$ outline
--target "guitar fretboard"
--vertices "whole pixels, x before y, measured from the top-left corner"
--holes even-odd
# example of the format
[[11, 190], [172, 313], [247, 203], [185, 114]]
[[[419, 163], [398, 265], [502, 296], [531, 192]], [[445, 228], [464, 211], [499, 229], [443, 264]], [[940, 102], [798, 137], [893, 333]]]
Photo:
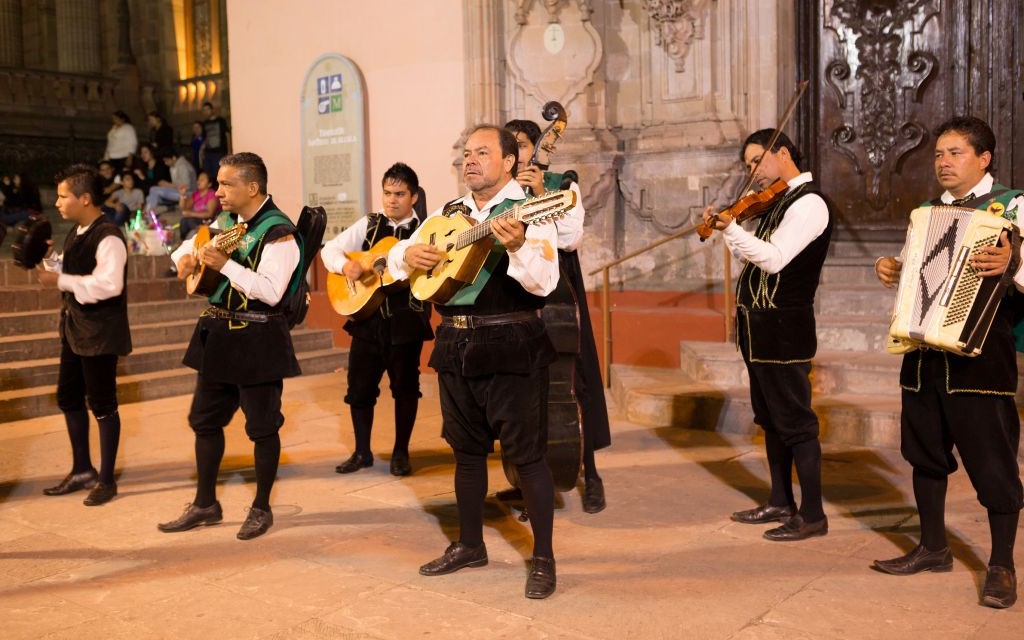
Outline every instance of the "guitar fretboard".
[[549, 216], [549, 212], [553, 213], [567, 209], [564, 202], [563, 192], [555, 192], [551, 194], [543, 196], [515, 205], [511, 209], [472, 227], [460, 233], [455, 239], [455, 249], [459, 250], [492, 234], [492, 222], [501, 219], [512, 219], [528, 223], [535, 220], [546, 221], [551, 217], [556, 218], [560, 216]]
[[496, 220], [503, 219], [514, 218], [519, 209], [518, 205], [511, 209], [472, 227], [464, 231], [457, 236], [455, 245], [457, 250], [462, 249], [471, 244], [491, 235], [492, 231], [491, 223]]

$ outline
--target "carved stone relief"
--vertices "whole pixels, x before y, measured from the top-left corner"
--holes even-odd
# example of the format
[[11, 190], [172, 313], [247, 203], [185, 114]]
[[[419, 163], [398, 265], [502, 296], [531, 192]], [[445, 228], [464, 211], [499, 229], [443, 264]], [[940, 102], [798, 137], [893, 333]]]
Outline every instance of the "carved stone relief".
[[542, 0], [539, 4], [533, 0], [516, 0], [515, 18], [516, 24], [508, 42], [507, 61], [516, 84], [542, 104], [550, 100], [557, 100], [569, 109], [572, 102], [592, 83], [603, 56], [603, 44], [590, 19], [593, 11], [590, 0]]
[[846, 157], [857, 174], [864, 176], [864, 196], [874, 209], [881, 210], [889, 201], [891, 176], [898, 171], [901, 159], [924, 141], [927, 131], [915, 118], [914, 105], [919, 103], [936, 66], [936, 57], [929, 51], [916, 49], [914, 37], [939, 10], [940, 0], [836, 0], [823, 3], [823, 23], [825, 28], [834, 32], [844, 54], [825, 65], [824, 82], [831, 88], [843, 121], [829, 133], [832, 150]]
[[656, 27], [652, 30], [656, 45], [660, 46], [674, 63], [676, 72], [684, 72], [685, 63], [693, 41], [704, 37], [704, 8], [709, 0], [644, 0], [644, 6]]

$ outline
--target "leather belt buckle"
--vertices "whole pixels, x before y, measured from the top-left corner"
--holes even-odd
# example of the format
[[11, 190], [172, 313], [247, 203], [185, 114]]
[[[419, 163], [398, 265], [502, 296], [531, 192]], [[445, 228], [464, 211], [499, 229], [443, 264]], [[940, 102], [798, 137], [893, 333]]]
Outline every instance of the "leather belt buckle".
[[450, 319], [452, 326], [459, 329], [466, 329], [473, 328], [472, 317], [463, 315], [452, 315]]

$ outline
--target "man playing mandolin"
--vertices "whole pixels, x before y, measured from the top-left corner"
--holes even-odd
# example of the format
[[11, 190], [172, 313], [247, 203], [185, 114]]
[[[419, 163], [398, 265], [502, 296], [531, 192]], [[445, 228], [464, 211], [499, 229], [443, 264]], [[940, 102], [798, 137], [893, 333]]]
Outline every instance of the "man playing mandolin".
[[[817, 350], [813, 302], [832, 232], [834, 215], [815, 185], [811, 174], [800, 170], [800, 153], [786, 135], [780, 132], [776, 143], [772, 144], [773, 129], [763, 129], [748, 136], [741, 149], [741, 159], [761, 191], [782, 180], [780, 192], [759, 221], [754, 234], [738, 226], [729, 212], [716, 214], [710, 206], [703, 213], [705, 223], [721, 231], [732, 254], [746, 262], [737, 282], [737, 339], [748, 370], [754, 421], [764, 429], [772, 492], [766, 505], [733, 513], [732, 519], [741, 523], [758, 524], [781, 521], [782, 526], [765, 531], [764, 538], [775, 541], [794, 541], [827, 534], [828, 524], [822, 507], [819, 423], [811, 407], [810, 363]], [[795, 465], [801, 489], [801, 504], [797, 510], [793, 492], [792, 473]]]
[[212, 241], [201, 247], [197, 264], [192, 245], [195, 238], [187, 240], [172, 254], [180, 279], [187, 279], [197, 268], [213, 269], [223, 276], [209, 300], [211, 305], [200, 316], [184, 358], [185, 365], [197, 370], [197, 382], [187, 422], [195, 433], [195, 446], [197, 485], [195, 497], [177, 519], [157, 525], [162, 532], [178, 532], [218, 523], [224, 518], [216, 494], [217, 478], [225, 447], [224, 429], [240, 407], [244, 413], [246, 434], [254, 444], [255, 496], [237, 536], [244, 541], [264, 534], [274, 522], [269, 502], [280, 459], [281, 398], [284, 378], [301, 374], [291, 340], [288, 321], [280, 307], [295, 283], [301, 254], [290, 219], [278, 209], [267, 192], [267, 169], [262, 159], [254, 153], [237, 153], [220, 159], [217, 195], [224, 211], [234, 214], [248, 226], [236, 249], [226, 256]]
[[[527, 197], [516, 180], [517, 144], [511, 131], [485, 124], [472, 130], [464, 146], [462, 176], [470, 194], [447, 204], [429, 217], [464, 214], [479, 224], [488, 224], [500, 244], [491, 251], [492, 258], [472, 284], [465, 286], [437, 308], [442, 320], [429, 364], [438, 372], [444, 437], [454, 451], [456, 466], [454, 483], [461, 533], [440, 557], [420, 567], [421, 575], [434, 576], [488, 564], [483, 537], [483, 506], [487, 491], [487, 455], [493, 451], [493, 441], [499, 438], [504, 456], [517, 468], [534, 536], [533, 559], [524, 594], [530, 598], [546, 598], [554, 592], [556, 583], [552, 538], [554, 503], [554, 483], [544, 456], [547, 442], [546, 405], [549, 366], [557, 357], [538, 312], [558, 282], [557, 241], [554, 225], [525, 225], [516, 219], [496, 216]], [[435, 245], [426, 224], [409, 240], [398, 243], [389, 254], [389, 268], [396, 279], [431, 270], [449, 256], [447, 251]]]
[[[431, 303], [415, 300], [407, 286], [391, 290], [376, 310], [363, 319], [349, 319], [343, 327], [352, 336], [345, 401], [349, 405], [355, 440], [355, 449], [351, 456], [335, 468], [337, 473], [348, 474], [373, 465], [370, 441], [376, 403], [383, 374], [387, 372], [394, 401], [395, 438], [390, 464], [391, 475], [404, 476], [411, 474], [408, 448], [416, 417], [420, 397], [419, 364], [423, 342], [434, 337], [429, 322]], [[368, 251], [386, 239], [408, 239], [420, 225], [413, 208], [418, 199], [418, 176], [407, 164], [395, 163], [384, 175], [382, 181], [383, 211], [362, 217], [323, 247], [321, 257], [328, 272], [344, 274], [350, 283], [363, 281], [367, 270], [359, 260], [350, 258], [355, 252]], [[371, 284], [382, 281], [383, 272], [369, 279]], [[386, 265], [373, 263], [369, 270], [385, 269]]]

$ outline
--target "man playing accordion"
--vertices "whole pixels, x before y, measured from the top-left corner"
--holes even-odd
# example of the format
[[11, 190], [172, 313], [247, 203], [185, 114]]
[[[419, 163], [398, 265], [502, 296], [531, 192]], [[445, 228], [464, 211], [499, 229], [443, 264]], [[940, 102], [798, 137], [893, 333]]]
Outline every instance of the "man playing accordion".
[[[969, 357], [923, 346], [905, 353], [900, 376], [902, 392], [901, 453], [913, 468], [913, 487], [921, 525], [921, 541], [911, 552], [895, 559], [874, 561], [874, 569], [894, 575], [909, 575], [925, 571], [951, 571], [952, 555], [945, 537], [944, 512], [947, 478], [958, 466], [951, 449], [955, 445], [981, 504], [987, 509], [992, 545], [982, 596], [983, 605], [1006, 609], [1017, 601], [1013, 551], [1020, 510], [1024, 501], [1017, 460], [1020, 426], [1014, 399], [1017, 386], [1012, 307], [1023, 299], [1012, 288], [1001, 300], [980, 355]], [[936, 128], [935, 174], [945, 193], [923, 207], [950, 205], [994, 213], [1016, 224], [1024, 199], [1021, 192], [998, 185], [991, 174], [995, 137], [987, 123], [973, 117], [957, 117]], [[1011, 261], [1011, 250], [1005, 230], [998, 245], [974, 250], [969, 262], [981, 277], [1003, 275]], [[875, 265], [877, 278], [887, 287], [897, 286], [904, 256], [879, 258]], [[1024, 269], [1013, 275], [1016, 288], [1024, 292]]]

